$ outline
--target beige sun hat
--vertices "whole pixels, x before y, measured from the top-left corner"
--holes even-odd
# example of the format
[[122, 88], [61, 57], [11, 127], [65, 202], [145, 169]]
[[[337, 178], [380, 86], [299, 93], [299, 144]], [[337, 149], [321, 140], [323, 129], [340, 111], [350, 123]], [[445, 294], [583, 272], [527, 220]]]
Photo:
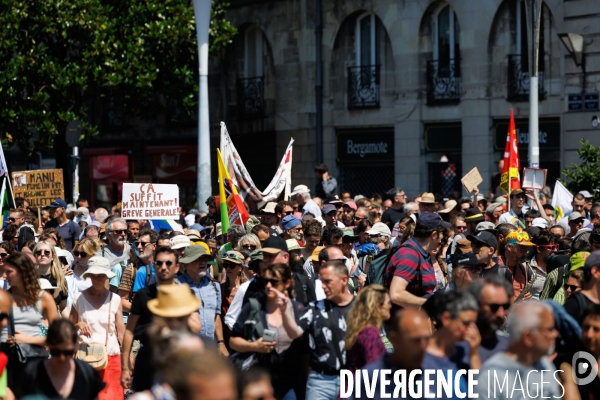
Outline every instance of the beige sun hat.
[[158, 288], [157, 298], [149, 300], [147, 304], [148, 309], [155, 315], [162, 317], [177, 318], [189, 315], [199, 310], [200, 306], [200, 302], [197, 297], [193, 294], [190, 288], [187, 284], [160, 285]]
[[111, 270], [110, 263], [108, 259], [100, 256], [94, 256], [89, 259], [88, 264], [88, 269], [81, 275], [82, 279], [86, 279], [88, 275], [92, 274], [93, 275], [99, 275], [103, 274], [109, 279], [111, 279], [117, 275]]
[[42, 278], [39, 278], [38, 280], [41, 289], [48, 292], [52, 294], [54, 298], [58, 297], [60, 293], [60, 288], [51, 284], [51, 282], [46, 279]]

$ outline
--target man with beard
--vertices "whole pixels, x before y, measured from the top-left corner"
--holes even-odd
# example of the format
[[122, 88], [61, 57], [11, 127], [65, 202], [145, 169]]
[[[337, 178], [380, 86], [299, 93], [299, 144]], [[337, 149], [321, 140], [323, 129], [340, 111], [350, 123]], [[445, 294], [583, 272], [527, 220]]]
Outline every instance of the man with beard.
[[302, 248], [298, 240], [294, 239], [287, 239], [286, 243], [289, 255], [289, 265], [292, 271], [296, 273], [303, 273], [303, 269], [304, 259], [301, 250]]
[[495, 260], [494, 254], [498, 247], [498, 242], [495, 236], [491, 232], [485, 231], [480, 231], [475, 235], [467, 235], [467, 238], [470, 242], [474, 253], [479, 261], [486, 265], [481, 270], [481, 276], [484, 277], [491, 275], [498, 275], [498, 269], [499, 267]]
[[508, 348], [509, 338], [501, 329], [508, 315], [511, 304], [512, 292], [512, 287], [502, 278], [496, 275], [490, 275], [480, 280], [473, 282], [469, 287], [468, 291], [477, 299], [479, 306], [479, 310], [477, 318], [477, 324], [481, 337], [481, 343], [479, 347], [479, 354], [482, 363], [495, 354]]
[[107, 258], [111, 266], [111, 271], [117, 275], [110, 280], [110, 284], [112, 292], [117, 292], [123, 271], [129, 263], [129, 259], [130, 247], [127, 243], [127, 224], [125, 220], [121, 218], [115, 218], [108, 222], [105, 228], [107, 237], [108, 245], [102, 247], [101, 256]]
[[303, 239], [303, 229], [302, 222], [298, 218], [293, 215], [288, 215], [283, 218], [281, 224], [283, 231], [283, 237], [285, 241], [292, 239], [302, 241]]
[[[156, 251], [155, 258], [157, 282], [142, 289], [137, 293], [133, 300], [123, 340], [121, 359], [121, 383], [124, 388], [131, 388], [135, 391], [143, 391], [148, 389], [152, 386], [154, 378], [150, 340], [147, 334], [147, 330], [151, 323], [154, 315], [147, 306], [148, 301], [158, 297], [158, 286], [175, 285], [175, 274], [179, 271], [178, 257], [174, 250], [167, 247], [159, 247]], [[135, 365], [133, 383], [131, 379], [131, 367], [129, 363], [133, 339], [140, 340], [141, 347]], [[196, 334], [200, 331], [200, 323], [198, 311], [187, 316], [187, 327]]]
[[154, 269], [154, 252], [156, 249], [156, 244], [159, 236], [157, 232], [152, 229], [145, 228], [140, 231], [138, 239], [134, 244], [137, 248], [137, 249], [141, 263], [136, 273], [133, 288], [134, 294], [144, 287], [151, 283], [155, 283], [156, 281]]
[[505, 251], [506, 261], [506, 266], [510, 275], [513, 288], [513, 299], [515, 302], [532, 298], [531, 289], [536, 278], [535, 273], [526, 259], [529, 248], [536, 245], [531, 242], [527, 233], [523, 231], [516, 231], [508, 234], [506, 238], [506, 247]]
[[[188, 284], [203, 306], [199, 309], [200, 313], [201, 328], [200, 335], [206, 338], [211, 339], [218, 343], [219, 349], [224, 355], [228, 355], [224, 343], [221, 319], [221, 296], [220, 285], [211, 279], [209, 271], [208, 262], [214, 259], [212, 255], [206, 252], [205, 248], [200, 245], [190, 245], [186, 250], [185, 256], [179, 260], [186, 272], [178, 277], [180, 282]], [[222, 258], [230, 258], [239, 257], [235, 254], [231, 255], [226, 251]]]
[[[552, 307], [544, 302], [536, 301], [525, 301], [515, 306], [508, 319], [509, 346], [506, 351], [498, 352], [488, 359], [483, 365], [478, 376], [478, 385], [475, 391], [480, 398], [511, 399], [523, 400], [531, 397], [533, 392], [535, 398], [563, 398], [564, 392], [554, 378], [556, 369], [546, 356], [554, 352], [555, 344], [558, 333], [556, 329]], [[491, 396], [490, 387], [497, 382], [503, 387], [496, 385]]]

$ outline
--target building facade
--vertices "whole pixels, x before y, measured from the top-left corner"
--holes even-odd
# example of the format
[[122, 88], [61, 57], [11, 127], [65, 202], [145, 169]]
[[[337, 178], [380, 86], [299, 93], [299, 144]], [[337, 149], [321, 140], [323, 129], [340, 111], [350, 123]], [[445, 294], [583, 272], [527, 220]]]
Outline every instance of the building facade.
[[[485, 180], [479, 190], [488, 193], [490, 179], [503, 155], [510, 108], [515, 112], [522, 166], [527, 166], [529, 95], [527, 25], [525, 0], [402, 0], [322, 0], [323, 157], [333, 176], [337, 177], [341, 189], [366, 195], [400, 185], [411, 197], [426, 190], [447, 196], [452, 190], [461, 190], [460, 178], [476, 166]], [[232, 0], [227, 16], [240, 32], [222, 60], [212, 60], [210, 82], [211, 126], [226, 120], [230, 133], [255, 147], [251, 150], [274, 158], [256, 171], [249, 167], [250, 173], [271, 175], [291, 137], [295, 138], [292, 184], [315, 184], [313, 169], [317, 161], [316, 106], [316, 0]], [[539, 63], [539, 108], [540, 168], [548, 168], [548, 181], [552, 183], [566, 166], [579, 161], [576, 152], [583, 137], [600, 146], [600, 131], [592, 126], [591, 118], [599, 113], [596, 94], [600, 89], [600, 3], [596, 0], [546, 0], [542, 8]], [[584, 37], [585, 78], [557, 34], [577, 33]], [[580, 111], [569, 111], [569, 94], [581, 95]]]

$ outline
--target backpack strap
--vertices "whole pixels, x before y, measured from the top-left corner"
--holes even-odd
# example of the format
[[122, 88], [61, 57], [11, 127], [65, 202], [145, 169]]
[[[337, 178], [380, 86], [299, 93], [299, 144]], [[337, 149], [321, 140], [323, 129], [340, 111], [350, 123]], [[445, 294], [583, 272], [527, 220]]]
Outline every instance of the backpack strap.
[[344, 360], [340, 348], [340, 344], [342, 341], [339, 336], [338, 328], [334, 324], [334, 318], [331, 304], [327, 301], [327, 321], [328, 327], [332, 334], [332, 345], [334, 348], [335, 353], [340, 363], [340, 367], [344, 367]]
[[554, 289], [552, 295], [551, 293], [550, 299], [553, 299], [554, 297], [563, 286], [564, 282], [565, 274], [565, 267], [564, 265], [557, 268], [558, 273], [557, 282], [555, 289]]
[[[264, 330], [260, 314], [260, 305], [259, 301], [255, 298], [250, 298], [249, 301], [251, 309], [248, 319], [255, 321], [254, 330], [259, 338], [263, 336]], [[247, 340], [252, 340], [252, 338], [247, 338]]]

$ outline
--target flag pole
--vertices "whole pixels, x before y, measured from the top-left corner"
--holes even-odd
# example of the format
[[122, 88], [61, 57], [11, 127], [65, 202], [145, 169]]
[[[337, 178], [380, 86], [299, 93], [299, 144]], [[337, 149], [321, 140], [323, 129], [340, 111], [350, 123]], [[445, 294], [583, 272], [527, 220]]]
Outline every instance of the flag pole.
[[[291, 193], [291, 171], [292, 165], [293, 153], [294, 152], [290, 151], [290, 156], [288, 172], [286, 181], [286, 185], [284, 195], [284, 201], [288, 201], [290, 193]], [[293, 138], [290, 139], [293, 141]]]

